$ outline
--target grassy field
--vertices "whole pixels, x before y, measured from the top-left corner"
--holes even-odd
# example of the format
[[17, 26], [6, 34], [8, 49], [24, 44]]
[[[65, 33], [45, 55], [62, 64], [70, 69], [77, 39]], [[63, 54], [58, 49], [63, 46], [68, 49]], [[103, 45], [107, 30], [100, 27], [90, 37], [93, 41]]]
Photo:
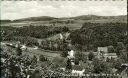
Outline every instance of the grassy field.
[[[35, 49], [32, 47], [27, 47], [27, 50], [22, 52], [24, 54], [22, 55], [27, 55], [31, 56], [36, 55], [36, 56], [43, 55], [49, 59], [53, 59], [53, 58], [61, 56], [60, 55], [60, 53], [58, 52], [56, 52], [52, 51], [54, 52], [50, 51], [51, 52], [39, 49]], [[10, 44], [11, 42], [4, 42], [5, 44], [1, 45], [1, 49], [2, 48], [5, 50], [3, 51], [7, 51], [11, 53], [11, 54], [15, 54], [16, 50], [16, 48], [14, 48], [4, 45], [7, 43]], [[15, 43], [15, 42], [11, 43], [13, 44]]]

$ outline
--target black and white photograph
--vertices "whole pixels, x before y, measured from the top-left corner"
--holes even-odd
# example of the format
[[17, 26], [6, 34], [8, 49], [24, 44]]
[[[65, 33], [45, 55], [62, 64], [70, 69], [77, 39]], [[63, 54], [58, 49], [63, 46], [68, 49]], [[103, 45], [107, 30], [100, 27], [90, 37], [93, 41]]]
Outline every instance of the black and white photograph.
[[1, 71], [0, 78], [128, 78], [128, 37], [127, 14], [127, 0], [0, 0], [0, 35], [1, 33], [0, 42], [0, 53], [1, 63], [0, 67]]

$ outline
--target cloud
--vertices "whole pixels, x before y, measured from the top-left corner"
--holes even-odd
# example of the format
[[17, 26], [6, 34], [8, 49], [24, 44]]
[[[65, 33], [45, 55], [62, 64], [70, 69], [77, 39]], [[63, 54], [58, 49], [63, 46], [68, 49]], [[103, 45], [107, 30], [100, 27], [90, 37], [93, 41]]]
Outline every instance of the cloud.
[[44, 1], [46, 2], [42, 1], [43, 2], [39, 1], [3, 1], [1, 4], [1, 19], [17, 19], [29, 17], [40, 16], [45, 16], [62, 17], [67, 17], [82, 15], [86, 15], [90, 14], [106, 16], [122, 15], [126, 15], [127, 13], [127, 3], [124, 1], [121, 2], [119, 1], [114, 2], [110, 1], [99, 1], [101, 2], [96, 1], [92, 2], [94, 1], [83, 1], [85, 2], [79, 1], [60, 1], [62, 2], [58, 1]]

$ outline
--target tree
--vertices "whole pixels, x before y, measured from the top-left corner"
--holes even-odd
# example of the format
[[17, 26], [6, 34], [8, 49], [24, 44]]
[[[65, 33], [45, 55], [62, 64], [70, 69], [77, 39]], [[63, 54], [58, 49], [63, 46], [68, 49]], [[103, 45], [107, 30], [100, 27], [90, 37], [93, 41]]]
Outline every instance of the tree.
[[127, 63], [128, 61], [128, 57], [127, 56], [128, 52], [125, 50], [121, 50], [120, 53], [121, 51], [120, 55], [120, 59], [121, 59], [123, 63]]
[[77, 51], [76, 53], [75, 51], [75, 59], [79, 60], [77, 61], [83, 60], [84, 56], [84, 55], [81, 51]]
[[32, 64], [36, 64], [37, 62], [37, 57], [34, 55], [32, 59]]
[[102, 73], [111, 73], [112, 71], [110, 66], [108, 65], [110, 64], [106, 64], [108, 63], [102, 60], [100, 60], [96, 58], [94, 59], [92, 64], [94, 65], [94, 73], [99, 73], [97, 74]]
[[68, 56], [68, 52], [67, 51], [63, 51], [62, 53], [61, 51], [61, 56], [63, 57], [67, 57]]
[[22, 51], [20, 45], [18, 45], [18, 48], [17, 46], [16, 51], [18, 56], [22, 55]]
[[128, 53], [128, 44], [126, 44], [126, 50]]
[[45, 55], [40, 55], [39, 58], [39, 60], [43, 62], [48, 60], [43, 56]]
[[68, 70], [72, 69], [71, 60], [69, 58], [67, 61], [66, 69], [70, 69]]
[[88, 56], [88, 58], [91, 62], [95, 57], [95, 56], [93, 52], [90, 52]]
[[75, 65], [79, 65], [79, 59], [77, 58], [75, 58]]
[[116, 51], [117, 55], [120, 55], [121, 50], [124, 50], [125, 48], [124, 44], [122, 42], [118, 42], [117, 44]]
[[120, 59], [116, 59], [118, 60], [114, 60], [113, 63], [113, 67], [117, 69], [120, 69], [122, 62], [122, 60]]
[[69, 30], [69, 28], [65, 26], [62, 28], [63, 33], [64, 32], [70, 31]]
[[65, 62], [66, 63], [65, 61], [67, 60], [63, 57], [58, 56], [56, 57], [52, 60], [53, 63], [57, 68], [63, 66], [65, 67], [66, 66]]
[[114, 53], [115, 51], [113, 46], [108, 46], [108, 52], [110, 53]]

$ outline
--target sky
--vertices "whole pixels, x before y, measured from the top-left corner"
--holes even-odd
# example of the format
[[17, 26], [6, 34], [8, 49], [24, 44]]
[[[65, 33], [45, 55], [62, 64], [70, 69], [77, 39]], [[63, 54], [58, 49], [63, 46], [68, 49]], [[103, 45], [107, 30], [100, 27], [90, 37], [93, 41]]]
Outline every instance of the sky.
[[109, 16], [126, 15], [127, 15], [127, 0], [121, 1], [110, 1], [112, 0], [107, 1], [103, 0], [104, 1], [93, 1], [95, 0], [90, 1], [86, 0], [87, 1], [77, 1], [79, 0], [73, 1], [54, 1], [56, 0], [52, 1], [48, 0], [46, 1], [2, 1], [0, 7], [1, 20], [2, 19], [9, 19], [11, 20], [24, 18], [31, 17], [44, 16], [61, 17], [71, 17], [83, 15], [92, 15]]

